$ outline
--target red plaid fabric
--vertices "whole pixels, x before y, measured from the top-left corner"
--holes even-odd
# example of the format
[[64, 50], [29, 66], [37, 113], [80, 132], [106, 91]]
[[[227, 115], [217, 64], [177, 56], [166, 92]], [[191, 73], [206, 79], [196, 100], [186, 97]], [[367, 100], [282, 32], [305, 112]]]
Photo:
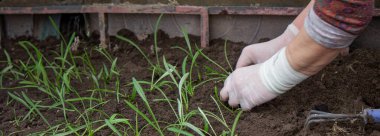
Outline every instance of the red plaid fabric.
[[320, 18], [326, 22], [347, 32], [355, 35], [359, 34], [368, 24], [372, 18], [372, 14], [374, 7], [374, 0], [316, 0], [314, 7], [315, 12]]

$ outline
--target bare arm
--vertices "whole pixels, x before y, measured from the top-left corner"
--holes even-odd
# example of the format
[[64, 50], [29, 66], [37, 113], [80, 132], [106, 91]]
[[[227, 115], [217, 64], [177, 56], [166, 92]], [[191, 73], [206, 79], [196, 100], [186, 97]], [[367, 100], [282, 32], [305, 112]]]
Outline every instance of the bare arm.
[[315, 41], [308, 35], [304, 29], [301, 29], [300, 33], [299, 34], [291, 43], [288, 47], [286, 52], [288, 61], [295, 70], [309, 76], [313, 75], [320, 71], [322, 69], [338, 56], [340, 52], [345, 49], [332, 49], [322, 46]]

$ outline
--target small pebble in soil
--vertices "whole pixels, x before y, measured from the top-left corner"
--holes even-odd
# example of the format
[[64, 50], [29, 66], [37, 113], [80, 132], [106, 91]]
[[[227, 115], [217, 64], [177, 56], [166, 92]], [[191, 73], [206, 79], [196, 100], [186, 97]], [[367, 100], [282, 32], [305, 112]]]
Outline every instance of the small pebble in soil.
[[[149, 53], [154, 54], [155, 54], [155, 46], [153, 45], [150, 46], [150, 50], [151, 52]], [[162, 49], [163, 48], [157, 47], [157, 53], [159, 53]]]

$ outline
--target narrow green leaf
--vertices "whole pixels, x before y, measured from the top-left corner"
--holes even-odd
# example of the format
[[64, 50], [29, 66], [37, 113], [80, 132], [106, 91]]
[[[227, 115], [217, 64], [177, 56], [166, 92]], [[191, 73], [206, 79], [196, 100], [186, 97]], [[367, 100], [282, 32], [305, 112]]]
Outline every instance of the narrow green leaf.
[[186, 131], [178, 129], [179, 128], [174, 127], [170, 127], [169, 129], [168, 127], [168, 130], [178, 134], [180, 134], [188, 136], [194, 136], [194, 135]]
[[197, 134], [201, 136], [205, 136], [205, 134], [197, 127], [187, 122], [182, 122], [184, 123], [179, 124], [185, 126], [196, 132]]
[[232, 127], [231, 136], [235, 136], [236, 128], [241, 115], [243, 111], [239, 111], [239, 112], [235, 118], [234, 122]]
[[116, 128], [111, 122], [110, 124], [110, 121], [106, 119], [105, 122], [108, 127], [112, 129], [114, 133], [115, 133], [119, 136], [123, 136], [122, 135]]
[[125, 101], [126, 104], [139, 115], [146, 121], [147, 121], [149, 125], [150, 125], [157, 130], [158, 129], [156, 125], [154, 124], [156, 123], [152, 123], [154, 122], [150, 119], [143, 113], [134, 105], [131, 103], [127, 101]]
[[207, 122], [210, 127], [214, 135], [216, 135], [216, 133], [213, 128], [206, 115], [203, 110], [200, 110], [202, 109], [198, 107], [198, 109], [201, 115], [206, 122], [206, 124]]
[[65, 136], [70, 135], [79, 131], [80, 130], [81, 130], [87, 127], [86, 125], [82, 125], [82, 126], [76, 128], [66, 132], [57, 134], [54, 136]]

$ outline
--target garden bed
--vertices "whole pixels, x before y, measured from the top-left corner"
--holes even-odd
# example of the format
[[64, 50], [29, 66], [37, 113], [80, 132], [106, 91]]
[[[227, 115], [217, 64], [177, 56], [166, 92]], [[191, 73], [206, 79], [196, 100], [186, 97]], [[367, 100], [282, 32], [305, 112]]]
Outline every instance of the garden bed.
[[[234, 133], [234, 120], [238, 120], [236, 128], [236, 134], [241, 136], [258, 135], [362, 135], [379, 134], [375, 127], [365, 127], [355, 124], [329, 124], [312, 126], [310, 132], [302, 128], [309, 110], [315, 109], [338, 113], [358, 113], [365, 108], [380, 108], [380, 52], [372, 49], [353, 49], [349, 56], [338, 58], [318, 74], [308, 79], [287, 93], [270, 102], [243, 113], [239, 116], [239, 109], [230, 109], [219, 102], [216, 94], [223, 86], [223, 78], [227, 75], [226, 71], [231, 71], [226, 59], [234, 66], [239, 56], [241, 51], [246, 45], [242, 43], [233, 43], [222, 40], [215, 40], [210, 43], [210, 46], [202, 50], [205, 56], [199, 55], [196, 61], [193, 72], [186, 77], [193, 77], [192, 83], [196, 86], [192, 95], [188, 96], [188, 112], [194, 111], [197, 113], [186, 121], [202, 130], [206, 134], [217, 135]], [[160, 76], [158, 69], [152, 78], [152, 67], [137, 49], [127, 42], [114, 37], [111, 41], [111, 47], [106, 51], [110, 53], [111, 60], [117, 59], [117, 73], [106, 82], [99, 76], [100, 88], [105, 89], [99, 92], [89, 91], [96, 86], [90, 75], [81, 74], [81, 82], [73, 76], [70, 82], [71, 87], [75, 89], [77, 94], [69, 93], [65, 94], [66, 102], [61, 105], [41, 90], [34, 87], [13, 89], [20, 86], [20, 81], [30, 77], [21, 77], [17, 79], [9, 73], [3, 76], [3, 87], [0, 91], [0, 134], [8, 135], [9, 134], [24, 135], [32, 133], [40, 133], [48, 135], [60, 133], [73, 135], [90, 134], [92, 130], [97, 135], [123, 134], [134, 135], [138, 132], [142, 135], [159, 135], [158, 130], [151, 126], [144, 126], [149, 122], [127, 104], [133, 104], [141, 110], [141, 114], [145, 114], [147, 118], [154, 120], [139, 93], [135, 93], [136, 97], [132, 96], [138, 82], [132, 83], [132, 79], [149, 82], [159, 80], [163, 73]], [[138, 41], [129, 31], [120, 31], [119, 34], [135, 42], [153, 63], [157, 65], [157, 53], [161, 68], [165, 69], [162, 55], [168, 63], [176, 67], [182, 77], [175, 78], [179, 85], [181, 79], [185, 79], [185, 75], [182, 69], [183, 61], [187, 54], [176, 46], [188, 49], [184, 38], [169, 39], [162, 31], [157, 34], [157, 44], [159, 48], [156, 53], [153, 34], [144, 41]], [[173, 135], [181, 130], [194, 134], [199, 134], [189, 127], [170, 126], [165, 123], [173, 124], [178, 123], [177, 117], [160, 92], [149, 85], [140, 82], [152, 110], [164, 135]], [[27, 38], [25, 39], [10, 40], [4, 43], [0, 55], [0, 65], [2, 70], [8, 65], [4, 50], [8, 52], [14, 65], [21, 65], [20, 61], [26, 63], [29, 57], [24, 48], [18, 45], [16, 41], [29, 40], [34, 44], [50, 62], [60, 62], [53, 58], [58, 56], [51, 51], [60, 52], [60, 41], [50, 40], [39, 42]], [[112, 73], [112, 62], [99, 52], [94, 50], [97, 41], [83, 40], [79, 45], [78, 50], [73, 52], [73, 56], [82, 56], [87, 53], [97, 74], [103, 67], [109, 67], [108, 73]], [[177, 100], [179, 93], [175, 86], [164, 85], [159, 88], [170, 98], [176, 111], [178, 106]], [[26, 101], [25, 94], [34, 104], [55, 106], [55, 108], [37, 107], [46, 120], [35, 110], [29, 115], [30, 108], [14, 98], [17, 97]], [[141, 130], [141, 132], [130, 129], [126, 122], [109, 125], [113, 114], [116, 118], [125, 119], [131, 124], [133, 129]], [[197, 49], [193, 46], [198, 43], [197, 37], [189, 37], [192, 46], [193, 58]], [[225, 125], [207, 113], [212, 113], [224, 121]], [[80, 69], [86, 66], [83, 62], [78, 61], [76, 66]], [[50, 70], [49, 79], [54, 80], [54, 75]], [[169, 75], [162, 80], [173, 81]], [[186, 64], [186, 70], [190, 69], [191, 61]], [[202, 82], [213, 78], [216, 80], [201, 84]], [[81, 96], [82, 101], [76, 101], [77, 96]], [[64, 105], [67, 110], [58, 109]], [[89, 100], [94, 97], [100, 100]], [[215, 65], [210, 59], [222, 67]], [[79, 108], [76, 112], [73, 107]], [[206, 115], [207, 119], [201, 115]], [[115, 126], [116, 131], [111, 126]], [[177, 128], [177, 130], [167, 128]]]

